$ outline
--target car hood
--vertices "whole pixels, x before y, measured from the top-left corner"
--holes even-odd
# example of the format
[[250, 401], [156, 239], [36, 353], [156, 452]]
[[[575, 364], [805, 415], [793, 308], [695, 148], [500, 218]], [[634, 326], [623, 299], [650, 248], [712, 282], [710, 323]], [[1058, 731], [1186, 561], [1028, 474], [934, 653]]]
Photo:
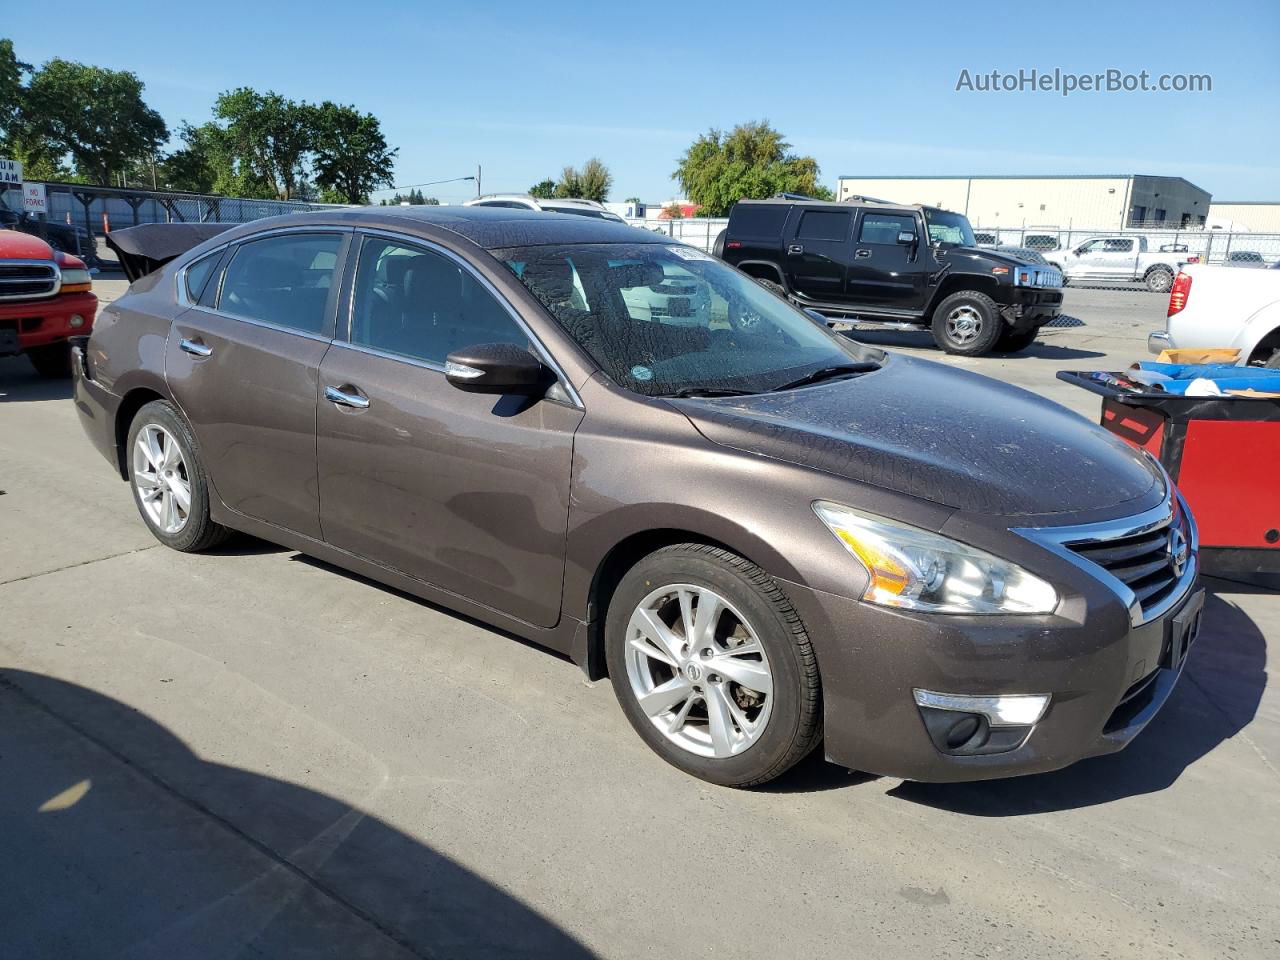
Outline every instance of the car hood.
[[0, 231], [0, 259], [51, 261], [53, 257], [53, 251], [49, 244], [37, 237], [13, 230]]
[[929, 361], [891, 355], [882, 369], [861, 376], [788, 391], [742, 397], [672, 400], [708, 440], [738, 450], [796, 464], [966, 511], [1009, 516], [1074, 512], [1106, 508], [1143, 496], [1161, 481], [1156, 469], [1124, 442], [1063, 407], [1017, 387]]

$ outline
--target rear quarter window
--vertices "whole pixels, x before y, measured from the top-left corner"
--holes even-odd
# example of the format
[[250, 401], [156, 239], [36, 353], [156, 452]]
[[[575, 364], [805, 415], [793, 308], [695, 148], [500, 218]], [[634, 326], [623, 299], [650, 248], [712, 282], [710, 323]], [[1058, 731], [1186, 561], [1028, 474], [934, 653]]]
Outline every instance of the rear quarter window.
[[748, 204], [738, 203], [731, 211], [728, 230], [730, 236], [761, 238], [775, 238], [781, 235], [784, 222], [791, 208], [783, 204]]

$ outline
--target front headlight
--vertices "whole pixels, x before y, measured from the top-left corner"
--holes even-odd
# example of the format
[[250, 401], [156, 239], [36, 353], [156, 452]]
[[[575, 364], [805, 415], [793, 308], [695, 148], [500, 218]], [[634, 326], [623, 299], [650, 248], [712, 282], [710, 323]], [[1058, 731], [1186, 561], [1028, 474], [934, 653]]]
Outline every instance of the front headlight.
[[92, 277], [87, 269], [79, 268], [66, 268], [61, 271], [62, 280], [61, 287], [61, 292], [81, 292], [90, 290], [92, 285]]
[[836, 503], [820, 501], [813, 504], [814, 511], [838, 539], [866, 567], [871, 579], [862, 598], [869, 602], [923, 612], [972, 614], [1047, 614], [1057, 608], [1058, 598], [1054, 587], [1018, 566], [988, 553], [928, 531], [864, 513]]

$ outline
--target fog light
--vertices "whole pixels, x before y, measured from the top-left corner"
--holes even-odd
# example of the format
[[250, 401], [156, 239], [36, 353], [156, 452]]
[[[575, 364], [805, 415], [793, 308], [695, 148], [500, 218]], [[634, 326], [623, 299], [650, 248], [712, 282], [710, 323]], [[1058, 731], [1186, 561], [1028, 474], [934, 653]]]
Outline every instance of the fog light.
[[69, 326], [72, 328], [79, 328], [85, 325], [85, 320], [81, 315], [75, 314], [70, 317], [69, 322]]
[[916, 688], [913, 692], [915, 701], [919, 706], [985, 716], [990, 726], [1029, 726], [1038, 722], [1044, 714], [1050, 701], [1050, 695], [1037, 695], [1023, 694], [988, 696], [971, 696], [941, 693]]

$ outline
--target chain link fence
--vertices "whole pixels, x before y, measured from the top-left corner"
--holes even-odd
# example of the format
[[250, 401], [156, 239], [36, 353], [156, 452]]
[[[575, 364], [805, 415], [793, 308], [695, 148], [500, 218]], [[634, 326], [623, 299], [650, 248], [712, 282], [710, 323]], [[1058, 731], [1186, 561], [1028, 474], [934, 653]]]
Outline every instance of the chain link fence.
[[[974, 224], [974, 232], [980, 246], [1031, 249], [1049, 259], [1077, 249], [1094, 238], [1134, 238], [1135, 253], [1140, 252], [1145, 241], [1145, 253], [1163, 261], [1167, 259], [1172, 268], [1195, 257], [1204, 263], [1245, 268], [1266, 268], [1280, 263], [1280, 233], [1247, 232], [1206, 229], [1153, 228], [1116, 230], [1044, 227], [989, 227]], [[629, 219], [630, 225], [659, 232], [676, 240], [710, 252], [718, 235], [728, 224], [727, 218], [695, 218], [682, 219]], [[1140, 281], [1125, 283], [1113, 280], [1080, 279], [1072, 281], [1086, 285], [1129, 289], [1141, 285]]]

